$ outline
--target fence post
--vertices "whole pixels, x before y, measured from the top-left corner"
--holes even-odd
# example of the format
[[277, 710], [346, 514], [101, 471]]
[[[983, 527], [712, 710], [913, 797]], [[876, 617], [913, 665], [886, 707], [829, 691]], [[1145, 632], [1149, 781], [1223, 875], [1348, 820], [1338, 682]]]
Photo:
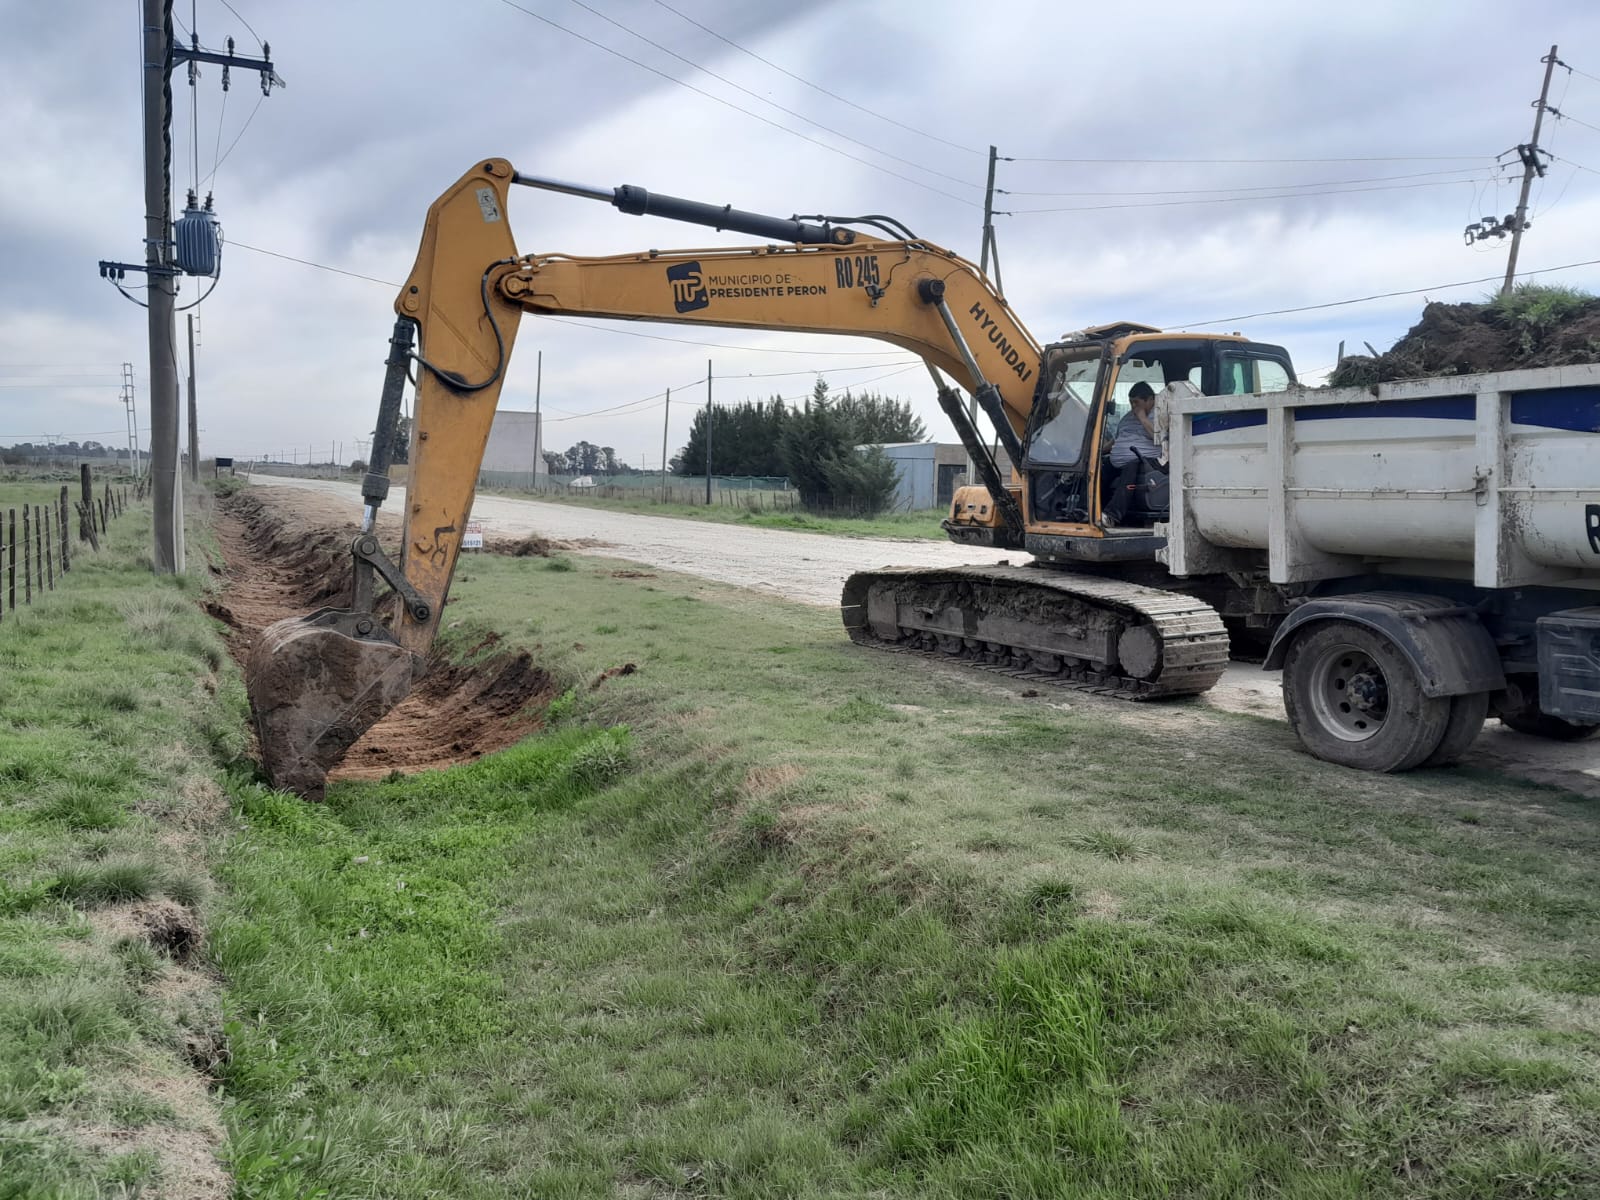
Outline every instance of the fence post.
[[89, 536], [89, 525], [90, 515], [89, 508], [92, 503], [93, 494], [90, 463], [80, 463], [80, 497], [81, 503], [79, 508], [80, 516], [80, 540], [86, 541], [91, 540]]
[[53, 591], [54, 585], [53, 538], [49, 506], [45, 506], [43, 511], [44, 519], [44, 546], [46, 577], [48, 589]]
[[97, 501], [100, 529], [102, 533], [108, 533], [106, 502], [103, 497]]
[[58, 505], [58, 518], [57, 525], [59, 537], [59, 552], [62, 574], [66, 573], [70, 570], [69, 553], [69, 542], [68, 485], [62, 484]]
[[40, 506], [34, 505], [34, 548], [35, 564], [34, 571], [35, 581], [40, 591], [42, 596], [45, 590], [45, 573], [43, 559], [43, 525]]
[[17, 540], [16, 511], [13, 507], [9, 512], [9, 535], [10, 551], [8, 559], [9, 585], [9, 606], [14, 613], [16, 606], [16, 550]]
[[23, 504], [23, 538], [24, 600], [25, 604], [31, 605], [32, 580], [31, 569], [31, 534], [29, 505]]

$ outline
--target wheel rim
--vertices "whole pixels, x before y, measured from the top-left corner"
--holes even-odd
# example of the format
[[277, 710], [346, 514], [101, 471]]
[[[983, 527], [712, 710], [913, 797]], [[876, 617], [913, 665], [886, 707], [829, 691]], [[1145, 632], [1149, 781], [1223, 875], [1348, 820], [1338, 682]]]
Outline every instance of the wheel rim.
[[1332, 735], [1349, 742], [1364, 742], [1380, 733], [1388, 717], [1389, 703], [1388, 682], [1381, 667], [1368, 653], [1354, 646], [1338, 645], [1324, 649], [1311, 668], [1310, 699], [1319, 724]]

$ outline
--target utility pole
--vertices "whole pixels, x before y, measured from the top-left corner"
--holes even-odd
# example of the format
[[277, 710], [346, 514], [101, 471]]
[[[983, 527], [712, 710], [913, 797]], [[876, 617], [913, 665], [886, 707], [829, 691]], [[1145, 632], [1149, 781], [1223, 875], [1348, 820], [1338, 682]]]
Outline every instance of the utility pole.
[[666, 391], [666, 399], [664, 409], [662, 453], [662, 502], [666, 503], [667, 499], [668, 473], [667, 458], [668, 430], [670, 415], [670, 386]]
[[187, 400], [189, 468], [189, 477], [192, 482], [199, 482], [199, 460], [197, 423], [195, 348], [195, 318], [192, 312], [187, 315], [189, 363]]
[[1539, 161], [1540, 149], [1538, 143], [1542, 121], [1547, 105], [1548, 93], [1554, 66], [1557, 60], [1557, 45], [1552, 45], [1549, 55], [1542, 60], [1546, 66], [1539, 100], [1535, 103], [1536, 112], [1531, 141], [1526, 145], [1518, 146], [1517, 151], [1524, 165], [1524, 174], [1514, 218], [1507, 269], [1501, 293], [1507, 296], [1513, 289], [1521, 237], [1526, 225], [1526, 211], [1532, 181], [1535, 175], [1543, 176], [1546, 167]]
[[133, 364], [125, 361], [122, 365], [122, 398], [125, 405], [128, 433], [128, 450], [129, 472], [136, 480], [140, 474], [137, 429], [137, 418], [134, 391]]
[[143, 102], [144, 122], [145, 262], [148, 279], [148, 336], [151, 425], [151, 464], [154, 508], [153, 565], [157, 574], [172, 574], [184, 570], [181, 488], [178, 471], [178, 387], [173, 323], [176, 282], [169, 259], [172, 238], [169, 187], [170, 156], [169, 127], [169, 74], [171, 62], [171, 0], [143, 0]]
[[[153, 508], [153, 570], [159, 574], [179, 573], [185, 568], [176, 341], [174, 321], [178, 274], [215, 277], [218, 269], [216, 233], [209, 197], [203, 213], [192, 196], [179, 227], [186, 232], [182, 245], [174, 246], [170, 193], [171, 150], [170, 74], [177, 64], [206, 62], [223, 66], [222, 83], [226, 92], [232, 67], [257, 71], [264, 95], [282, 82], [270, 61], [270, 48], [263, 42], [261, 58], [237, 56], [230, 37], [226, 54], [201, 48], [197, 32], [191, 32], [191, 46], [175, 45], [172, 36], [172, 0], [140, 0], [145, 194], [145, 259], [142, 266], [102, 260], [99, 272], [119, 286], [127, 271], [144, 271], [148, 280], [148, 321], [151, 436], [150, 464]], [[191, 441], [191, 458], [198, 448]]]
[[[991, 252], [994, 258], [994, 280], [997, 293], [1003, 297], [997, 246], [994, 235], [993, 218], [993, 202], [995, 187], [996, 164], [998, 160], [997, 147], [992, 144], [989, 148], [989, 155], [980, 258], [980, 271], [987, 277]], [[977, 428], [978, 408], [975, 396], [969, 396], [969, 421]], [[969, 484], [977, 477], [976, 464], [969, 453], [966, 470], [966, 479]]]
[[712, 403], [712, 362], [708, 358], [707, 379], [706, 424], [706, 503], [708, 507], [712, 502], [712, 433], [714, 421], [714, 411]]
[[542, 454], [542, 420], [541, 403], [542, 381], [542, 349], [537, 354], [536, 363], [535, 454], [533, 466], [533, 484], [537, 486], [539, 473], [544, 466]]

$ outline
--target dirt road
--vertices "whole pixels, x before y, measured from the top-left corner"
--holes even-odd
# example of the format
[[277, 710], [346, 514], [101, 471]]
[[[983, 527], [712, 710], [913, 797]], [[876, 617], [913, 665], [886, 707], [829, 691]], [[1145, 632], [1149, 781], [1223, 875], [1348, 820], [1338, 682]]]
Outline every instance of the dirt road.
[[[920, 540], [853, 538], [736, 526], [494, 496], [478, 496], [473, 516], [482, 522], [487, 536], [522, 536], [532, 533], [563, 540], [587, 540], [590, 544], [577, 552], [611, 556], [729, 583], [807, 604], [836, 606], [844, 578], [854, 571], [892, 564], [933, 566], [1001, 561], [1001, 553]], [[1524, 736], [1491, 721], [1465, 761], [1600, 798], [1600, 742], [1561, 744]], [[1228, 711], [1283, 719], [1279, 676], [1248, 663], [1231, 664], [1220, 683], [1200, 699], [1203, 705]], [[330, 514], [359, 518], [361, 501], [356, 484], [255, 475], [250, 482], [260, 486], [303, 488], [327, 498]], [[1185, 720], [1190, 706], [1161, 706], [1173, 720]], [[395, 488], [384, 511], [399, 512], [404, 489]]]

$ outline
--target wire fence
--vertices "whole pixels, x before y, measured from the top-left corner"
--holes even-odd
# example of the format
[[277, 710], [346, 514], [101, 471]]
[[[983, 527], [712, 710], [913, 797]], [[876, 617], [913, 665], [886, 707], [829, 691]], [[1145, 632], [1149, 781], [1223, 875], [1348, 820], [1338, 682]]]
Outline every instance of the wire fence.
[[[94, 492], [89, 465], [82, 465], [80, 500], [71, 502], [69, 485], [61, 484], [58, 497], [47, 503], [7, 507], [0, 522], [0, 622], [20, 606], [29, 606], [57, 587], [71, 571], [80, 546], [86, 544], [98, 554], [100, 534], [108, 533], [110, 522], [125, 513], [130, 501], [129, 488], [105, 484], [98, 496]], [[76, 544], [69, 532], [74, 511], [79, 522]], [[134, 498], [142, 498], [145, 485], [141, 481], [134, 490]]]

